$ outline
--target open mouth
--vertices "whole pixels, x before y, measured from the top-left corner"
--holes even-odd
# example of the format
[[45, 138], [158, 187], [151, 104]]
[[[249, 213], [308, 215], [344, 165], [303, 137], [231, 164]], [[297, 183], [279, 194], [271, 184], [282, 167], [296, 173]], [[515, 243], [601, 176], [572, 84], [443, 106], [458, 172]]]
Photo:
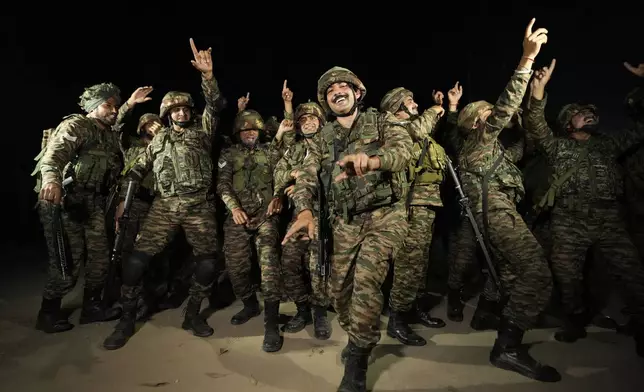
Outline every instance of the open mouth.
[[336, 104], [343, 103], [347, 101], [347, 95], [339, 95], [335, 97], [334, 96], [333, 103]]

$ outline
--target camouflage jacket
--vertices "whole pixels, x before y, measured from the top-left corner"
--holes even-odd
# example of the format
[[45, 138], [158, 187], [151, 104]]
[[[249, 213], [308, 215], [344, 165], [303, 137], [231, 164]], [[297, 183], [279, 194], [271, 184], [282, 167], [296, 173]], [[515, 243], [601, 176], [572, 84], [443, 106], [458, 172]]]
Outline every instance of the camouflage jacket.
[[512, 119], [522, 102], [531, 73], [521, 73], [515, 72], [499, 97], [484, 125], [476, 129], [470, 130], [466, 135], [458, 155], [462, 185], [472, 204], [472, 212], [477, 213], [483, 212], [482, 200], [483, 194], [482, 190], [483, 176], [487, 174], [497, 159], [501, 159], [500, 164], [488, 180], [488, 210], [503, 209], [515, 209], [517, 204], [524, 195], [524, 191], [521, 172], [514, 163], [521, 158], [523, 151], [523, 145], [506, 151], [498, 139], [499, 135]]
[[555, 136], [545, 120], [544, 111], [547, 99], [539, 100], [532, 97], [526, 115], [526, 128], [533, 140], [544, 154], [554, 173], [554, 178], [558, 178], [571, 169], [574, 169], [571, 176], [560, 186], [554, 200], [566, 199], [566, 203], [583, 203], [594, 200], [615, 200], [623, 196], [623, 177], [617, 163], [617, 157], [630, 147], [644, 139], [644, 129], [641, 125], [632, 129], [617, 133], [612, 137], [594, 135], [585, 141], [580, 141], [570, 138]]
[[[125, 150], [124, 159], [124, 168], [121, 174], [121, 197], [124, 198], [127, 191], [128, 181], [127, 175], [131, 169], [142, 157], [145, 153], [147, 146], [141, 140], [134, 140], [129, 148]], [[151, 195], [153, 195], [155, 191], [155, 185], [153, 172], [149, 171], [139, 185], [139, 188], [144, 188]]]
[[152, 170], [158, 195], [163, 198], [178, 196], [188, 204], [194, 201], [196, 203], [204, 201], [206, 194], [210, 191], [213, 180], [213, 165], [211, 156], [212, 144], [219, 121], [217, 114], [217, 102], [220, 97], [220, 91], [216, 79], [207, 80], [202, 76], [201, 86], [205, 97], [206, 105], [202, 116], [197, 116], [194, 122], [188, 127], [179, 132], [170, 127], [163, 128], [152, 140], [131, 170], [139, 178], [144, 178]]
[[[302, 171], [296, 182], [293, 197], [296, 214], [303, 210], [313, 210], [313, 203], [317, 195], [318, 180], [317, 173], [325, 182], [323, 191], [331, 196], [327, 201], [330, 209], [343, 216], [345, 220], [350, 216], [396, 202], [393, 187], [392, 175], [402, 174], [408, 167], [411, 156], [412, 141], [407, 130], [394, 116], [388, 113], [382, 114], [369, 110], [359, 113], [351, 129], [344, 128], [336, 121], [326, 124], [315, 136], [302, 165]], [[372, 157], [377, 155], [380, 160], [380, 169], [360, 177], [351, 177], [338, 183], [332, 181], [343, 170], [335, 163], [349, 153], [362, 153]]]
[[287, 149], [277, 163], [274, 172], [274, 197], [280, 197], [288, 186], [294, 184], [295, 182], [291, 175], [292, 171], [300, 169], [308, 150], [308, 144], [311, 143], [312, 139], [303, 138], [298, 140], [291, 146]]

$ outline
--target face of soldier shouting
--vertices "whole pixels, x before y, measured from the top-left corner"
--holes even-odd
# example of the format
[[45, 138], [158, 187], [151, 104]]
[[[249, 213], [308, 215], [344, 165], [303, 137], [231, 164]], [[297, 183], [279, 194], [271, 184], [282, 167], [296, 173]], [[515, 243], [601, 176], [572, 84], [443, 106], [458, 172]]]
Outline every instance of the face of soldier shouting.
[[259, 136], [259, 132], [256, 130], [243, 130], [245, 131], [240, 131], [239, 138], [240, 136], [241, 141], [245, 146], [250, 147], [254, 146]]
[[306, 114], [301, 116], [298, 120], [299, 127], [303, 134], [308, 135], [313, 134], [317, 132], [320, 125], [320, 120], [315, 116], [310, 114]]
[[98, 120], [104, 124], [110, 126], [115, 125], [118, 113], [118, 108], [117, 101], [113, 96], [104, 102], [91, 112], [88, 116], [94, 118]]
[[591, 128], [597, 125], [599, 118], [594, 111], [588, 108], [585, 108], [574, 115], [571, 119], [569, 127], [569, 130], [575, 132], [573, 131], [583, 130], [583, 128]]
[[354, 105], [361, 96], [361, 90], [354, 90], [350, 84], [344, 82], [332, 84], [327, 90], [326, 95], [326, 99], [329, 106], [332, 111], [337, 114], [346, 114], [350, 112]]

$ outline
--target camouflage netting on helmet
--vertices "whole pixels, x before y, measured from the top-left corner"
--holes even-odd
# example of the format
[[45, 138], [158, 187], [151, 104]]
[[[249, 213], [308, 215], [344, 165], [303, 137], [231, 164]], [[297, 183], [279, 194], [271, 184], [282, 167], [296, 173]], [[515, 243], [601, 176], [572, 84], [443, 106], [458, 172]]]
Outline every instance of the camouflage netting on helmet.
[[146, 125], [152, 122], [157, 122], [161, 124], [162, 124], [162, 120], [161, 120], [160, 116], [154, 113], [146, 113], [140, 117], [139, 122], [137, 128], [137, 134], [141, 134], [142, 132], [142, 128]]
[[560, 131], [564, 131], [568, 129], [569, 124], [574, 116], [581, 111], [586, 110], [590, 110], [597, 114], [597, 107], [593, 105], [586, 105], [578, 103], [574, 103], [565, 105], [560, 111], [557, 117], [556, 124]]
[[331, 111], [326, 101], [326, 93], [328, 88], [335, 83], [347, 83], [352, 85], [357, 89], [361, 91], [361, 96], [358, 100], [358, 102], [363, 100], [367, 92], [366, 87], [354, 73], [346, 68], [335, 66], [327, 71], [319, 78], [317, 86], [317, 98], [319, 103], [326, 113], [330, 113]]
[[257, 111], [251, 110], [245, 110], [239, 113], [238, 113], [235, 119], [233, 130], [234, 134], [242, 131], [251, 130], [264, 131], [264, 122], [261, 116]]
[[413, 97], [413, 93], [409, 90], [403, 87], [398, 87], [391, 90], [385, 94], [380, 103], [380, 111], [385, 112], [389, 112], [394, 113], [398, 112], [406, 97]]
[[294, 121], [298, 122], [301, 117], [305, 115], [312, 115], [318, 118], [322, 127], [325, 123], [325, 116], [322, 107], [314, 102], [306, 102], [298, 105], [295, 111], [294, 117]]
[[478, 119], [481, 113], [485, 111], [494, 108], [492, 104], [486, 101], [478, 101], [467, 104], [461, 111], [458, 116], [457, 123], [458, 128], [462, 131], [466, 131], [471, 130]]
[[79, 98], [80, 98], [79, 106], [88, 114], [112, 97], [116, 100], [116, 104], [120, 105], [121, 101], [120, 90], [117, 86], [111, 83], [102, 83], [91, 86], [85, 89], [83, 93]]
[[160, 111], [160, 117], [163, 118], [168, 114], [170, 110], [176, 107], [185, 106], [192, 108], [194, 108], [194, 101], [189, 93], [174, 91], [169, 91], [163, 98], [161, 102]]

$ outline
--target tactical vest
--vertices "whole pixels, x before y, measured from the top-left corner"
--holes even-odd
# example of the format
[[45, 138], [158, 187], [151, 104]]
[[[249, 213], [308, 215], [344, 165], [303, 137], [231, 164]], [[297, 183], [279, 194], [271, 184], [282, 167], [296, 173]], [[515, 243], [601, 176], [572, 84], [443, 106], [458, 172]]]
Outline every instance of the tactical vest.
[[[252, 152], [238, 147], [230, 151], [235, 155], [232, 157], [233, 163], [232, 181], [234, 193], [237, 195], [247, 192], [252, 192], [254, 197], [259, 199], [259, 209], [265, 208], [272, 199], [273, 191], [273, 174], [266, 147], [260, 146]], [[253, 216], [256, 211], [245, 211]]]
[[[126, 153], [127, 157], [126, 156], [127, 161], [121, 174], [122, 177], [125, 177], [129, 172], [137, 163], [140, 159], [145, 153], [146, 147], [144, 146], [134, 146], [130, 147]], [[140, 186], [145, 189], [152, 193], [154, 192], [155, 188], [154, 176], [152, 172], [148, 172], [144, 178], [141, 182]]]
[[[438, 184], [442, 183], [447, 162], [445, 150], [433, 138], [429, 137], [426, 141], [415, 143], [412, 149], [412, 156], [408, 171], [408, 180], [411, 184], [415, 179], [414, 186], [421, 186], [425, 185]], [[426, 144], [427, 150], [424, 155], [422, 153]], [[424, 159], [419, 162], [422, 154]]]
[[[362, 114], [356, 120], [361, 122], [361, 127], [352, 129], [346, 141], [335, 138], [334, 123], [329, 123], [322, 128], [320, 132], [324, 145], [323, 151], [326, 152], [322, 161], [320, 176], [324, 186], [324, 191], [328, 194], [327, 201], [330, 210], [333, 210], [347, 222], [351, 216], [392, 204], [404, 196], [403, 191], [397, 188], [395, 193], [391, 172], [372, 171], [361, 177], [353, 176], [338, 183], [334, 182], [334, 178], [344, 170], [335, 162], [347, 155], [361, 152], [371, 156], [375, 155], [384, 143], [380, 132], [381, 120], [377, 111], [369, 110]], [[403, 172], [396, 174], [405, 176]]]
[[[205, 139], [211, 137], [200, 129], [192, 127], [184, 130], [182, 135], [172, 135], [174, 131], [169, 128], [163, 129], [152, 141], [150, 146], [153, 162], [153, 169], [155, 184], [155, 188], [162, 197], [168, 197], [177, 195], [188, 194], [209, 189], [212, 183], [213, 165], [209, 150], [204, 147], [208, 144]], [[182, 140], [172, 140], [172, 136], [179, 136]]]

